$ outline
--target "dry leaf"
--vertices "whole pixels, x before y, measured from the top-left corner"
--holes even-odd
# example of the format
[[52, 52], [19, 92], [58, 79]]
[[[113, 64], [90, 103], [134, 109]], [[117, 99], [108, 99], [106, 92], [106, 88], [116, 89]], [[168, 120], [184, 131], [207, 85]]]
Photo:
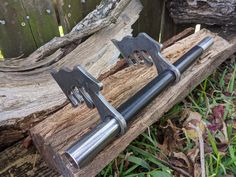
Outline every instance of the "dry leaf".
[[203, 134], [205, 130], [205, 125], [203, 121], [202, 122], [202, 117], [199, 113], [190, 111], [188, 117], [183, 124], [183, 130], [188, 137], [196, 142], [198, 142], [198, 138], [199, 136], [198, 132], [190, 125], [194, 125], [194, 126], [199, 128]]
[[201, 168], [200, 164], [196, 163], [194, 165], [194, 177], [201, 177]]
[[219, 105], [215, 107], [212, 110], [212, 115], [209, 116], [208, 119], [210, 123], [208, 126], [207, 126], [210, 131], [214, 133], [215, 132], [218, 130], [221, 130], [223, 128], [224, 116], [224, 107], [223, 105]]

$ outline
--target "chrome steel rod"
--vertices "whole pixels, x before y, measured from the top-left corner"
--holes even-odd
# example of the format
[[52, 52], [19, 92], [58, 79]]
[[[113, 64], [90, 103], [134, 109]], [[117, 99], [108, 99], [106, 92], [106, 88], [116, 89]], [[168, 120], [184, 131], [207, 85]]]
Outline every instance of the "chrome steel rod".
[[[81, 140], [77, 142], [68, 149], [65, 153], [67, 157], [71, 163], [74, 167], [78, 168], [82, 167], [92, 160], [107, 144], [114, 140], [117, 135], [119, 135], [120, 129], [118, 122], [114, 118], [100, 124], [88, 134], [81, 138]], [[117, 109], [122, 115], [128, 123], [133, 119], [138, 112], [139, 112], [168, 86], [175, 81], [175, 76], [173, 72], [168, 69], [160, 74], [145, 86], [132, 97], [124, 103]], [[195, 61], [201, 56], [203, 52], [213, 44], [213, 39], [210, 37], [206, 37], [199, 43], [191, 49], [178, 60], [173, 65], [182, 73]]]

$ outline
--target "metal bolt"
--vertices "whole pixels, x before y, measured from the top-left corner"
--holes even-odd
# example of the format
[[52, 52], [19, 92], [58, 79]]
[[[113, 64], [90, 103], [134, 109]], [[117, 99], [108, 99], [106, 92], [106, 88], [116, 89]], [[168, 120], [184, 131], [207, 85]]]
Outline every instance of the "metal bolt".
[[46, 12], [49, 14], [51, 14], [51, 10], [50, 9], [46, 9]]
[[4, 20], [0, 20], [0, 24], [5, 25], [6, 23], [6, 21]]
[[71, 17], [71, 13], [68, 13], [68, 17], [70, 18]]
[[71, 5], [69, 3], [68, 8], [71, 8]]
[[22, 21], [21, 26], [25, 27], [23, 26], [26, 26], [26, 24], [27, 23], [23, 22]]
[[26, 16], [26, 19], [29, 20], [31, 18], [28, 16]]

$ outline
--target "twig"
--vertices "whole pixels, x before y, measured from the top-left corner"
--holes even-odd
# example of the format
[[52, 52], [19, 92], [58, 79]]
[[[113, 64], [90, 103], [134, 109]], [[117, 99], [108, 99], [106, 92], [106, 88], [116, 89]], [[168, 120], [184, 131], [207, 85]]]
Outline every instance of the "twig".
[[166, 166], [167, 166], [172, 169], [183, 175], [187, 177], [191, 177], [193, 176], [184, 170], [178, 167], [173, 166], [173, 165], [168, 162], [165, 161], [158, 158], [157, 158], [160, 162]]
[[189, 123], [190, 127], [194, 129], [195, 129], [198, 134], [199, 142], [200, 151], [200, 155], [201, 171], [201, 175], [202, 177], [206, 177], [205, 168], [205, 164], [204, 149], [204, 143], [201, 129], [197, 126], [193, 125], [194, 124]]

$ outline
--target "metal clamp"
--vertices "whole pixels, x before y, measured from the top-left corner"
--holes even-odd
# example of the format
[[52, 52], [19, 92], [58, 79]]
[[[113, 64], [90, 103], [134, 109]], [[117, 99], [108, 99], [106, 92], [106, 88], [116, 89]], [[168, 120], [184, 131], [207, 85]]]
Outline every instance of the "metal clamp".
[[[120, 129], [120, 133], [124, 134], [127, 128], [127, 124], [124, 118], [103, 96], [100, 92], [103, 87], [101, 82], [96, 79], [79, 65], [72, 70], [67, 68], [63, 68], [58, 71], [52, 71], [52, 75], [59, 85], [74, 107], [78, 106], [80, 103], [85, 102], [87, 106], [91, 109], [96, 107], [100, 115], [102, 121], [104, 122], [108, 119], [114, 118], [118, 122]], [[144, 61], [146, 64], [151, 65], [155, 64], [158, 74], [168, 70], [172, 71], [175, 76], [176, 82], [180, 80], [180, 73], [178, 69], [163, 57], [160, 52], [162, 47], [162, 45], [157, 42], [145, 33], [140, 33], [137, 37], [133, 37], [129, 36], [124, 38], [120, 41], [112, 40], [115, 45], [120, 51], [123, 56], [130, 62], [140, 62], [140, 60]]]
[[54, 71], [53, 70], [51, 74], [61, 88], [72, 104], [74, 106], [78, 106], [81, 102], [85, 101], [86, 105], [91, 109], [95, 108], [96, 107], [98, 111], [102, 121], [107, 121], [105, 120], [110, 119], [115, 118], [118, 123], [120, 127], [120, 134], [124, 134], [127, 128], [127, 125], [125, 120], [123, 116], [111, 105], [109, 103], [103, 96], [100, 92], [101, 91], [103, 87], [101, 82], [100, 82], [96, 79], [79, 65], [72, 70], [65, 68], [60, 69], [58, 72]]
[[143, 60], [145, 64], [151, 65], [154, 63], [157, 70], [159, 74], [166, 70], [170, 70], [174, 73], [175, 77], [175, 81], [178, 82], [180, 79], [181, 75], [179, 70], [161, 55], [161, 51], [162, 45], [153, 39], [145, 33], [141, 33], [136, 37], [127, 36], [120, 41], [118, 41], [113, 39], [112, 41], [114, 44], [119, 50], [123, 56], [127, 61], [129, 63], [139, 62], [139, 59]]

